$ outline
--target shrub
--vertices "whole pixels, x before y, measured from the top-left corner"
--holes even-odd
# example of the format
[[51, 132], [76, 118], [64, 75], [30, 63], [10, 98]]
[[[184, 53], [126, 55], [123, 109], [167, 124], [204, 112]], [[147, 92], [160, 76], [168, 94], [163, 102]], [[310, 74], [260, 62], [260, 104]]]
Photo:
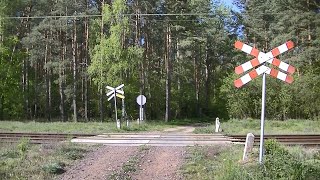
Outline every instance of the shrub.
[[27, 152], [28, 148], [29, 150], [30, 144], [30, 139], [26, 138], [22, 138], [19, 142], [19, 144], [17, 146], [18, 150], [20, 154], [21, 158], [24, 157]]
[[65, 164], [60, 162], [52, 162], [54, 163], [50, 163], [43, 166], [42, 169], [46, 172], [52, 174], [61, 174], [65, 172], [64, 168], [65, 166]]
[[21, 154], [17, 151], [13, 149], [11, 149], [6, 151], [5, 151], [0, 154], [0, 158], [6, 159], [9, 158], [18, 158], [20, 155]]
[[88, 152], [87, 151], [87, 150], [77, 147], [73, 145], [69, 144], [68, 146], [64, 146], [60, 149], [59, 153], [60, 153], [69, 159], [73, 160], [80, 159], [84, 157], [84, 153]]
[[320, 161], [316, 160], [310, 160], [303, 162], [303, 173], [302, 171], [304, 179], [310, 180], [319, 179], [320, 175]]
[[148, 127], [148, 125], [144, 124], [136, 125], [135, 123], [131, 123], [129, 127], [126, 126], [125, 123], [123, 123], [122, 130], [127, 131], [147, 131]]
[[217, 147], [213, 150], [217, 153], [210, 157], [203, 147], [197, 147], [191, 148], [190, 157], [186, 158], [187, 163], [183, 168], [183, 173], [186, 178], [184, 179], [205, 179], [228, 180], [253, 180], [262, 179], [271, 180], [275, 179], [310, 180], [315, 180], [320, 178], [320, 166], [319, 153], [314, 153], [307, 155], [302, 148], [290, 148], [280, 145], [276, 140], [267, 140], [265, 143], [265, 149], [264, 164], [261, 165], [256, 162], [257, 152], [253, 152], [252, 156], [254, 156], [253, 161], [246, 162], [238, 161], [242, 154], [243, 146], [231, 146], [231, 148], [223, 148], [223, 151], [217, 151]]
[[318, 152], [314, 154], [314, 159], [319, 160], [320, 160], [320, 151], [318, 151]]
[[287, 149], [274, 140], [267, 140], [265, 144], [265, 159], [264, 163], [265, 171], [265, 176], [271, 179], [313, 179], [316, 177], [320, 177], [320, 167], [314, 160], [312, 164], [307, 161], [302, 159], [300, 160], [296, 157], [289, 153]]

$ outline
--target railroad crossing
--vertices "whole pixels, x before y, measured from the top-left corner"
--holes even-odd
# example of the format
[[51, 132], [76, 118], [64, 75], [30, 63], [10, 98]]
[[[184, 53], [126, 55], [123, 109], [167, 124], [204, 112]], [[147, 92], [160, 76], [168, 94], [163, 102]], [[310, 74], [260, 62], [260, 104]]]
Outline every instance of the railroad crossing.
[[[234, 85], [238, 88], [242, 87], [244, 85], [257, 77], [263, 73], [262, 82], [262, 94], [261, 123], [260, 146], [259, 159], [259, 163], [262, 164], [264, 151], [263, 144], [264, 146], [264, 132], [265, 110], [266, 83], [266, 74], [268, 74], [275, 78], [279, 79], [287, 83], [293, 83], [293, 78], [290, 74], [295, 73], [295, 68], [287, 63], [283, 62], [275, 57], [293, 48], [294, 44], [291, 40], [273, 49], [269, 53], [264, 53], [255, 48], [248, 45], [239, 41], [235, 41], [234, 47], [242, 51], [255, 57], [255, 58], [235, 68], [235, 73], [240, 74], [244, 72], [253, 68], [258, 67], [254, 69], [240, 78], [234, 81]], [[280, 69], [289, 73], [289, 74], [280, 71], [266, 66], [266, 62], [276, 66]]]
[[109, 89], [109, 92], [105, 95], [109, 96], [108, 101], [111, 101], [109, 100], [114, 99], [115, 116], [116, 121], [116, 125], [119, 130], [121, 127], [121, 123], [119, 119], [118, 120], [117, 111], [117, 97], [121, 98], [122, 100], [122, 112], [123, 110], [122, 116], [124, 116], [124, 98], [125, 98], [123, 89], [124, 85], [125, 84], [123, 84], [119, 85], [120, 86], [114, 88], [110, 86], [106, 86], [107, 89]]
[[[53, 133], [0, 133], [0, 142], [5, 143], [15, 143], [20, 142], [21, 138], [25, 138], [29, 139], [31, 144], [45, 144], [56, 143], [64, 141], [69, 141], [72, 137], [71, 141], [75, 143], [100, 144], [115, 146], [119, 145], [126, 146], [150, 145], [153, 146], [176, 146], [172, 143], [175, 141], [176, 145], [183, 146], [190, 145], [207, 145], [220, 143], [243, 144], [245, 143], [246, 137], [245, 135], [233, 135], [211, 134], [192, 134], [162, 133], [118, 133], [96, 134], [75, 134]], [[320, 142], [320, 134], [300, 135], [275, 135], [265, 135], [264, 139], [275, 139], [279, 142], [286, 145], [318, 146], [319, 148]], [[255, 135], [255, 145], [258, 145], [260, 137], [259, 135]], [[205, 143], [201, 143], [202, 140]]]
[[230, 139], [226, 136], [221, 134], [186, 134], [164, 133], [154, 133], [150, 134], [138, 133], [124, 134], [103, 134], [91, 137], [84, 137], [72, 139], [71, 142], [78, 143], [85, 143], [102, 144], [112, 146], [139, 146], [143, 145], [154, 146], [202, 146], [217, 144], [228, 144], [232, 143]]
[[[246, 84], [260, 75], [264, 73], [288, 83], [293, 83], [293, 77], [289, 74], [293, 74], [295, 71], [294, 67], [276, 58], [279, 55], [285, 52], [294, 47], [294, 44], [291, 40], [273, 49], [269, 53], [264, 53], [255, 48], [243, 43], [239, 41], [235, 41], [235, 48], [236, 48], [246, 53], [255, 57], [255, 58], [235, 68], [235, 74], [241, 74], [255, 67], [259, 68], [254, 69], [240, 78], [234, 81], [234, 85], [239, 88]], [[263, 64], [266, 62], [273, 65], [284, 71], [290, 73], [287, 74], [278, 70], [268, 67]]]

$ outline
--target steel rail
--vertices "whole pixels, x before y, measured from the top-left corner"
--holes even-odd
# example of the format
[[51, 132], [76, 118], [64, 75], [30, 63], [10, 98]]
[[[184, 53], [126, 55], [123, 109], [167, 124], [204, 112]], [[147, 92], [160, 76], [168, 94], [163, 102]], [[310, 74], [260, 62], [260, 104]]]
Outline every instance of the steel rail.
[[14, 143], [18, 142], [22, 139], [24, 138], [28, 139], [31, 144], [45, 144], [67, 140], [72, 138], [83, 137], [88, 137], [98, 135], [96, 134], [92, 134], [72, 133], [26, 133], [20, 132], [16, 133], [8, 132], [2, 132], [4, 133], [0, 133], [0, 143]]
[[[84, 138], [89, 137], [98, 140], [104, 139], [115, 140], [142, 140], [146, 139], [151, 140], [157, 140], [165, 142], [176, 141], [197, 141], [214, 142], [225, 141], [227, 140], [233, 143], [243, 144], [246, 139], [246, 135], [233, 135], [211, 134], [171, 134], [159, 133], [155, 134], [145, 133], [114, 133], [98, 134], [68, 133], [22, 133], [2, 132], [0, 135], [0, 143], [14, 143], [18, 142], [23, 138], [29, 139], [30, 143], [35, 144], [44, 144], [53, 143], [57, 142], [64, 141], [75, 138]], [[286, 134], [288, 135], [265, 135], [264, 139], [274, 139], [283, 144], [290, 145], [316, 146], [320, 146], [320, 134], [312, 134], [308, 135], [304, 134], [298, 134], [292, 135]], [[260, 141], [260, 137], [258, 134], [255, 138], [255, 144], [257, 145]]]
[[[320, 135], [318, 134], [308, 134], [310, 135], [302, 134], [287, 134], [285, 135], [265, 135], [264, 138], [265, 140], [270, 139], [274, 139], [280, 143], [282, 144], [289, 145], [294, 145], [313, 146], [320, 146]], [[246, 136], [244, 135], [229, 135], [230, 140], [234, 143], [245, 143], [246, 139]], [[259, 145], [258, 144], [260, 141], [260, 137], [261, 136], [257, 135], [255, 137], [255, 145]]]

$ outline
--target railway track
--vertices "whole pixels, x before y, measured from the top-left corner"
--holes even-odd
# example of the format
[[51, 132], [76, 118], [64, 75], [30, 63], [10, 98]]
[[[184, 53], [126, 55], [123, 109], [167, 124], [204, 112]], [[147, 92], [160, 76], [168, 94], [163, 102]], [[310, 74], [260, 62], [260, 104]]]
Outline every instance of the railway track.
[[0, 143], [14, 143], [18, 142], [22, 139], [24, 138], [29, 140], [31, 144], [45, 144], [63, 141], [68, 140], [73, 138], [84, 137], [88, 137], [97, 135], [95, 134], [84, 134], [76, 133], [72, 134], [62, 133], [0, 133]]
[[[293, 145], [312, 146], [320, 146], [320, 135], [318, 134], [314, 134], [310, 135], [265, 135], [264, 137], [265, 141], [267, 139], [274, 139], [281, 143], [282, 144], [289, 145]], [[230, 140], [234, 143], [244, 143], [246, 140], [246, 136], [244, 135], [230, 135]], [[256, 135], [255, 138], [255, 145], [258, 145], [260, 142], [260, 135]]]
[[194, 134], [172, 133], [167, 133], [145, 134], [116, 134], [112, 134], [102, 134], [97, 136], [91, 137], [80, 138], [72, 139], [72, 142], [79, 143], [86, 143], [103, 144], [113, 146], [138, 146], [142, 145], [155, 146], [193, 146], [197, 145], [202, 146], [216, 144], [222, 144], [231, 143], [227, 136], [220, 134]]
[[[170, 146], [179, 145], [177, 146], [198, 145], [208, 145], [218, 143], [228, 143], [243, 144], [246, 139], [246, 135], [228, 135], [228, 136], [220, 134], [163, 134], [127, 133], [123, 133], [93, 134], [86, 134], [76, 133], [72, 134], [60, 133], [0, 133], [0, 143], [15, 143], [19, 141], [23, 138], [29, 139], [30, 143], [35, 144], [45, 144], [52, 143], [69, 140], [73, 142], [82, 143], [97, 143], [113, 145], [140, 145], [145, 144], [149, 145], [160, 146], [165, 145]], [[320, 135], [265, 135], [265, 139], [275, 139], [279, 142], [286, 145], [320, 146]], [[260, 141], [260, 137], [258, 134], [255, 138], [255, 145], [258, 145]]]

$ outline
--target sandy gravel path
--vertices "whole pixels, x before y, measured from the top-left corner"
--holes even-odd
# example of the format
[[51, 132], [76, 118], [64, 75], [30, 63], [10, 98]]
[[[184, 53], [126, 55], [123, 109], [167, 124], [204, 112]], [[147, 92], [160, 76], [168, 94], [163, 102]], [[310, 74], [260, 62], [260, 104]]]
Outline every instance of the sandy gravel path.
[[[88, 180], [117, 179], [147, 180], [179, 180], [183, 178], [179, 171], [184, 162], [186, 153], [186, 147], [164, 146], [145, 146], [141, 147], [131, 146], [128, 147], [124, 146], [102, 146], [87, 154], [84, 159], [77, 162], [63, 174], [56, 179], [65, 180]], [[168, 134], [185, 134], [192, 133], [195, 127], [189, 126], [181, 126], [183, 127], [170, 128], [161, 133]], [[125, 171], [126, 167], [132, 160], [133, 158], [135, 163], [131, 163], [130, 168], [134, 169], [134, 171]]]
[[83, 159], [78, 162], [64, 173], [64, 174], [56, 179], [63, 180], [103, 180], [107, 179], [112, 173], [120, 169], [125, 162], [138, 151], [138, 147], [122, 147], [106, 146], [102, 146], [95, 151], [91, 152]]
[[174, 180], [183, 179], [179, 171], [179, 170], [182, 165], [184, 160], [184, 156], [186, 152], [184, 147], [151, 147], [146, 153], [144, 157], [140, 161], [136, 173], [131, 176], [134, 180]]

